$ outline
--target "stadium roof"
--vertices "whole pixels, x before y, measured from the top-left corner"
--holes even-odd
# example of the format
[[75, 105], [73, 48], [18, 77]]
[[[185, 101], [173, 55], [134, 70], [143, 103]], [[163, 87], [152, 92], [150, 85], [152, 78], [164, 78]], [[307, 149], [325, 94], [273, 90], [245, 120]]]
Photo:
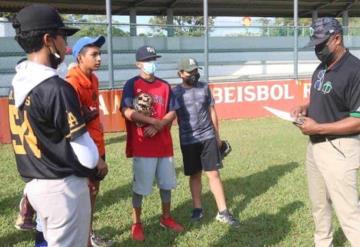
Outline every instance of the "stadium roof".
[[[209, 8], [209, 16], [251, 16], [274, 17], [293, 17], [293, 0], [208, 0]], [[112, 0], [112, 11], [113, 15], [129, 15], [130, 9], [135, 8], [137, 15], [166, 15], [166, 8], [172, 8], [175, 16], [198, 16], [203, 15], [203, 0]], [[102, 14], [106, 14], [105, 0], [33, 0], [2, 0], [0, 3], [0, 11], [5, 12], [14, 12], [31, 3], [45, 3], [50, 4], [58, 8], [61, 13]], [[349, 16], [360, 17], [360, 4], [358, 0], [298, 0], [299, 4], [299, 17], [312, 17], [312, 10], [318, 10], [318, 16], [340, 16], [344, 10], [349, 10]]]

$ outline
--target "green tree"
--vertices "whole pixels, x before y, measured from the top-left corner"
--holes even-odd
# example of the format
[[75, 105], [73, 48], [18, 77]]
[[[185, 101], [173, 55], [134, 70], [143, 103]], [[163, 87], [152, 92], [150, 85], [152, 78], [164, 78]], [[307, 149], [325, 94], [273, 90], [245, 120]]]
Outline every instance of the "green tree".
[[360, 18], [349, 18], [348, 33], [349, 35], [358, 36], [360, 35]]
[[[75, 34], [75, 36], [96, 36], [101, 35], [106, 36], [107, 34], [106, 16], [96, 15], [89, 16], [83, 15], [79, 15], [70, 14], [66, 15], [61, 15], [65, 22], [66, 22], [70, 25], [76, 26], [76, 27], [80, 28], [80, 31]], [[129, 36], [129, 32], [126, 32], [116, 26], [117, 22], [114, 22], [115, 26], [112, 27], [112, 33], [114, 37], [116, 37]]]
[[[201, 27], [204, 23], [204, 18], [201, 16], [197, 17], [189, 16], [174, 16], [174, 25], [180, 26], [174, 28], [174, 32], [175, 36], [203, 36], [203, 28]], [[166, 24], [167, 16], [156, 16], [149, 19], [149, 23], [153, 25], [158, 25], [152, 27], [153, 32], [153, 36], [164, 36], [166, 30], [167, 30]], [[209, 17], [208, 22], [210, 29], [214, 24], [214, 17]]]
[[10, 21], [15, 14], [16, 13], [4, 12], [0, 12], [0, 17], [2, 17], [6, 18]]
[[[97, 25], [94, 24], [90, 25], [82, 25], [79, 27], [80, 29], [81, 30], [74, 35], [79, 37], [82, 36], [97, 36], [101, 35], [106, 36], [107, 34], [107, 26], [105, 25]], [[120, 37], [129, 36], [129, 32], [126, 32], [116, 27], [112, 27], [112, 33], [113, 37]]]
[[[274, 25], [275, 26], [279, 28], [272, 28], [270, 32], [270, 36], [293, 36], [294, 34], [294, 29], [293, 27], [294, 23], [292, 18], [275, 18]], [[310, 33], [310, 29], [308, 28], [311, 24], [312, 22], [311, 18], [300, 18], [298, 22], [298, 35], [303, 36], [308, 36]]]
[[269, 18], [263, 17], [256, 19], [256, 23], [257, 23], [264, 28], [261, 29], [261, 36], [268, 36], [270, 35], [270, 31], [268, 27], [269, 26], [271, 25], [271, 19]]

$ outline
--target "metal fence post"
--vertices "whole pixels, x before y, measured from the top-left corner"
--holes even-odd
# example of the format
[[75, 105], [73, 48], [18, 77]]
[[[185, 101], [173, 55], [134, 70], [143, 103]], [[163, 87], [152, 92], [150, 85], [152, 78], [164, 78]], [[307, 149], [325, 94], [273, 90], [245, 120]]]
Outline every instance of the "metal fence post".
[[111, 90], [114, 86], [114, 82], [113, 63], [113, 55], [112, 36], [112, 5], [111, 0], [106, 0], [106, 6], [107, 24], [108, 22], [107, 29], [107, 44], [108, 60], [108, 64], [109, 84], [109, 88], [111, 88]]
[[204, 11], [203, 16], [204, 14], [204, 78], [206, 82], [209, 82], [209, 57], [208, 50], [209, 46], [208, 27], [208, 0], [203, 0], [203, 5]]
[[298, 0], [294, 0], [293, 5], [294, 3], [294, 78], [297, 84], [298, 78]]

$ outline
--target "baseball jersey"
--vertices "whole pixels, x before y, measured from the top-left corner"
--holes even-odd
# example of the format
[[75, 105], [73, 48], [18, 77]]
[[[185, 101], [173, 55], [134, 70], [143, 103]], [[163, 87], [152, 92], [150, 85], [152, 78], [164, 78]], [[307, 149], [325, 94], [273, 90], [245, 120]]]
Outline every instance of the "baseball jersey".
[[[78, 65], [68, 71], [66, 79], [74, 88], [77, 93], [82, 109], [87, 109], [90, 111], [99, 113], [95, 117], [86, 122], [86, 126], [89, 133], [92, 139], [93, 139], [97, 146], [100, 156], [104, 156], [105, 154], [104, 134], [100, 119], [99, 110], [99, 89], [98, 91], [99, 84], [98, 79], [94, 73], [91, 74], [91, 78], [88, 78], [81, 70]], [[87, 114], [84, 111], [83, 114]]]
[[23, 179], [27, 182], [34, 178], [41, 179], [57, 179], [72, 175], [83, 177], [94, 176], [95, 171], [86, 168], [80, 164], [71, 147], [70, 141], [86, 132], [86, 128], [80, 113], [80, 109], [76, 94], [74, 90], [68, 83], [56, 76], [47, 79], [34, 88], [30, 92], [22, 106], [18, 108], [14, 106], [14, 99], [13, 90], [10, 91], [9, 100], [9, 118], [11, 134], [11, 138], [16, 160], [18, 170]]
[[207, 83], [202, 82], [198, 81], [193, 87], [189, 88], [185, 88], [181, 85], [177, 85], [173, 90], [175, 96], [180, 107], [176, 110], [179, 129], [180, 139], [181, 145], [193, 144], [199, 142], [210, 139], [215, 137], [215, 133], [209, 109], [209, 107], [215, 104], [210, 90]]
[[[165, 81], [157, 78], [152, 82], [147, 81], [139, 76], [136, 76], [126, 82], [123, 91], [121, 106], [121, 109], [126, 108], [134, 108], [133, 102], [135, 97], [141, 93], [145, 93], [151, 96], [153, 100], [151, 108], [151, 117], [158, 119], [162, 119], [169, 111], [174, 111], [178, 108], [178, 104], [173, 96], [170, 85]], [[170, 127], [166, 126], [153, 137], [148, 137], [144, 136], [144, 128], [148, 125], [139, 126], [134, 122], [126, 120], [127, 136], [126, 153], [127, 157], [166, 157], [173, 156], [173, 145], [170, 131]]]
[[360, 60], [347, 51], [343, 56], [332, 68], [328, 70], [324, 64], [320, 64], [313, 74], [310, 95], [310, 103], [308, 111], [308, 116], [320, 123], [330, 123], [341, 120], [350, 116], [356, 117], [360, 117]]

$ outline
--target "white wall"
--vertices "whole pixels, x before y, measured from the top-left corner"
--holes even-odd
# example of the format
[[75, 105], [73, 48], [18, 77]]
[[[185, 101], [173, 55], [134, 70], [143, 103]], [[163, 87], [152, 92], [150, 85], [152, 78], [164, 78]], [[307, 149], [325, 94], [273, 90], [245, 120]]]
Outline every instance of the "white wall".
[[12, 26], [11, 23], [9, 23], [7, 19], [3, 17], [0, 17], [0, 37], [14, 37], [15, 35], [15, 31]]

